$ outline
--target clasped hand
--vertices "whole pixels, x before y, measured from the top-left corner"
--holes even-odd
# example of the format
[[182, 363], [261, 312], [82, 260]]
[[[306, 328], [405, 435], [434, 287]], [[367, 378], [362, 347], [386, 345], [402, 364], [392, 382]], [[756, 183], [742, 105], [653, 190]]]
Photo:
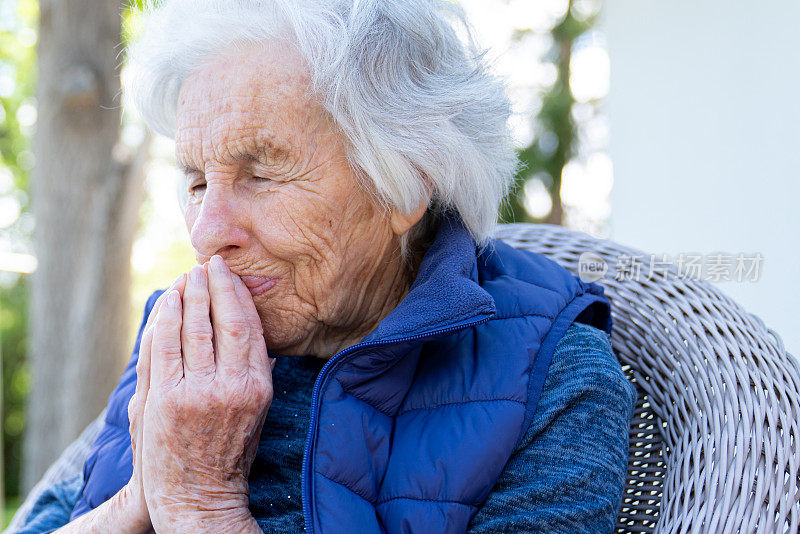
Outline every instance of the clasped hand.
[[239, 277], [231, 272], [220, 256], [215, 256], [203, 267], [197, 266], [176, 281], [158, 300], [149, 317], [142, 337], [137, 368], [137, 386], [128, 408], [133, 449], [133, 475], [125, 490], [142, 522], [158, 532], [245, 531], [257, 526], [248, 509], [249, 493], [247, 479], [257, 448], [262, 427], [273, 396], [272, 375], [275, 360], [268, 356], [260, 320], [250, 293]]

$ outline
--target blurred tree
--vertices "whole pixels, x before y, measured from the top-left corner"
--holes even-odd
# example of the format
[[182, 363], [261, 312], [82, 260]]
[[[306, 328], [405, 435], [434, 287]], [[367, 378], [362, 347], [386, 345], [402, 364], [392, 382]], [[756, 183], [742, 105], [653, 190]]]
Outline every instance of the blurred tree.
[[34, 240], [39, 266], [32, 279], [30, 317], [30, 361], [31, 387], [28, 403], [23, 482], [26, 492], [63, 449], [104, 406], [128, 352], [127, 321], [129, 304], [130, 254], [142, 192], [142, 170], [147, 155], [148, 137], [137, 152], [129, 152], [119, 140], [120, 122], [118, 52], [121, 42], [122, 0], [41, 0], [38, 54], [38, 123], [34, 143], [36, 162], [32, 174], [33, 210], [36, 222]]
[[[534, 120], [537, 126], [536, 134], [530, 144], [518, 152], [522, 165], [508, 199], [501, 209], [500, 220], [504, 222], [536, 222], [561, 225], [563, 221], [563, 208], [561, 198], [561, 179], [563, 169], [573, 156], [576, 137], [576, 127], [571, 114], [575, 99], [570, 89], [570, 80], [572, 49], [577, 38], [593, 27], [596, 17], [576, 17], [574, 8], [575, 0], [570, 0], [564, 16], [552, 29], [553, 44], [548, 57], [556, 65], [557, 76], [554, 84], [542, 97], [542, 105]], [[553, 207], [544, 219], [536, 219], [527, 212], [524, 201], [524, 183], [534, 175], [545, 180], [545, 185], [550, 195]], [[521, 38], [531, 30], [518, 32], [517, 38]]]

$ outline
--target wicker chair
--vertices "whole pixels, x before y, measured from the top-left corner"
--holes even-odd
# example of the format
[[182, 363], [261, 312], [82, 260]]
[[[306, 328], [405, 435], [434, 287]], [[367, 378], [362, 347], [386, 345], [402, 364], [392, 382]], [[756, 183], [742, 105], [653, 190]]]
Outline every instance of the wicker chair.
[[[648, 257], [643, 252], [557, 226], [517, 224], [500, 226], [497, 236], [515, 246], [544, 254], [576, 274], [588, 260], [609, 270], [602, 272], [593, 271], [612, 302], [614, 327], [611, 341], [627, 376], [638, 387], [639, 399], [631, 427], [628, 481], [619, 514], [617, 533], [679, 532], [740, 533], [797, 533], [800, 526], [799, 452], [800, 366], [785, 350], [780, 338], [757, 317], [748, 313], [712, 284], [684, 276], [671, 264], [641, 276], [621, 276], [623, 259]], [[80, 470], [88, 448], [100, 428], [99, 418], [57, 461], [21, 507], [9, 532], [26, 513], [39, 488]]]

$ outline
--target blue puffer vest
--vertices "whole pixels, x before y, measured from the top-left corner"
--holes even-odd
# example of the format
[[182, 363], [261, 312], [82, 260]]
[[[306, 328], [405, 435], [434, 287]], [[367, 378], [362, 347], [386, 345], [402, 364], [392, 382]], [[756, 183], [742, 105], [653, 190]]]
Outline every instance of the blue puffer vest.
[[[584, 282], [544, 256], [516, 250], [497, 240], [478, 256], [475, 245], [457, 216], [444, 218], [434, 242], [423, 259], [416, 280], [406, 298], [360, 343], [338, 353], [325, 364], [315, 383], [302, 471], [303, 505], [307, 532], [461, 533], [490, 492], [508, 460], [526, 432], [536, 408], [555, 346], [573, 320], [611, 332], [610, 306], [600, 285]], [[139, 339], [133, 357], [109, 401], [106, 424], [93, 447], [84, 468], [85, 486], [73, 513], [73, 519], [106, 501], [129, 480], [133, 468], [126, 406], [134, 391]], [[150, 312], [158, 292], [149, 299], [144, 317]]]

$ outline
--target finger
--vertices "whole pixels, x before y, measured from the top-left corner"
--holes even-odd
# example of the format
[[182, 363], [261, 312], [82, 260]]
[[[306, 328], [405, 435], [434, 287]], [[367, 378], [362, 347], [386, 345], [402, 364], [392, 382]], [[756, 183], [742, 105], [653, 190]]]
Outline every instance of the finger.
[[235, 293], [243, 309], [246, 319], [250, 325], [254, 332], [252, 333], [259, 335], [263, 335], [263, 327], [250, 291], [237, 274], [231, 273], [231, 277], [234, 287]]
[[165, 291], [159, 296], [149, 314], [147, 320], [140, 344], [139, 353], [136, 366], [137, 378], [135, 392], [140, 400], [140, 406], [144, 406], [149, 388], [150, 376], [150, 367], [151, 349], [153, 334], [153, 327], [160, 308], [169, 291], [173, 289], [183, 293], [186, 282], [186, 274], [181, 274], [173, 283], [168, 290]]
[[180, 292], [182, 298], [185, 289], [186, 281], [186, 274], [183, 273], [173, 282], [171, 286], [158, 297], [147, 319], [145, 327], [145, 331], [154, 323], [161, 305], [169, 292], [172, 288]]
[[183, 376], [183, 360], [181, 352], [181, 338], [182, 308], [180, 295], [177, 290], [170, 290], [160, 310], [154, 326], [150, 366], [150, 381], [152, 386], [159, 387], [167, 387], [176, 385]]
[[150, 376], [150, 368], [151, 350], [153, 334], [153, 326], [146, 328], [140, 343], [140, 348], [136, 368], [137, 379], [136, 382], [135, 393], [142, 401], [143, 406], [149, 388]]
[[208, 265], [208, 273], [213, 333], [216, 343], [216, 372], [229, 370], [242, 371], [248, 368], [249, 362], [247, 346], [250, 336], [250, 326], [245, 316], [244, 310], [236, 294], [230, 271], [220, 256], [214, 255]]
[[271, 368], [263, 334], [263, 327], [251, 294], [238, 275], [234, 274], [231, 276], [236, 294], [241, 304], [247, 320], [250, 325], [251, 340], [250, 361], [250, 365], [260, 371], [265, 370], [269, 364]]
[[[129, 431], [132, 442], [132, 449], [134, 456], [134, 465], [140, 467], [138, 459], [141, 453], [142, 433], [142, 418], [150, 387], [150, 365], [153, 328], [149, 327], [145, 331], [141, 339], [139, 355], [136, 366], [137, 378], [135, 392], [130, 402], [128, 411], [129, 421]], [[155, 305], [149, 317], [155, 317]]]
[[172, 284], [171, 289], [175, 289], [179, 294], [182, 299], [185, 290], [186, 280], [187, 282], [187, 277], [186, 273], [182, 273]]
[[138, 420], [139, 406], [139, 399], [135, 393], [130, 399], [128, 405], [129, 432], [130, 436], [133, 437], [137, 434], [137, 429], [135, 424]]
[[183, 297], [183, 319], [181, 333], [185, 375], [192, 373], [206, 376], [213, 373], [215, 365], [212, 341], [212, 329], [210, 317], [210, 300], [206, 270], [197, 264], [189, 272]]
[[140, 451], [140, 445], [142, 442], [142, 423], [144, 403], [137, 393], [130, 399], [128, 407], [129, 429], [134, 457], [134, 465], [137, 464]]
[[132, 477], [136, 477], [136, 471], [142, 468], [140, 459], [141, 449], [142, 424], [140, 415], [139, 400], [135, 393], [129, 403], [128, 409], [129, 425], [129, 434], [131, 442], [132, 454], [132, 458], [134, 470]]

